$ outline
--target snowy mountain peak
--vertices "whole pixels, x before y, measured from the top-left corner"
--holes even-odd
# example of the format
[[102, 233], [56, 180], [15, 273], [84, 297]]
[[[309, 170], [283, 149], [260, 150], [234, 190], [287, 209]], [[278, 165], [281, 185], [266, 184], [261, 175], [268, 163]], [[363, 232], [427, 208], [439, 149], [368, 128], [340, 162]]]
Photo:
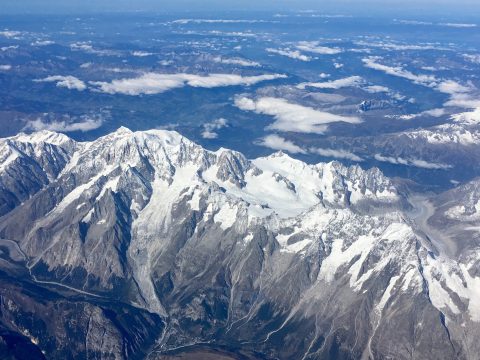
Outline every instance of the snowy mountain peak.
[[[226, 149], [221, 149], [215, 152], [208, 151], [174, 131], [154, 130], [133, 132], [123, 127], [116, 131], [92, 142], [76, 143], [65, 135], [51, 132], [40, 132], [29, 135], [21, 135], [20, 139], [25, 143], [53, 142], [63, 144], [73, 144], [68, 151], [60, 151], [61, 158], [54, 170], [48, 174], [49, 181], [55, 176], [65, 177], [73, 175], [78, 183], [88, 182], [98, 178], [99, 174], [107, 177], [115, 177], [129, 169], [135, 169], [145, 179], [163, 179], [172, 187], [175, 181], [185, 182], [180, 175], [189, 177], [193, 182], [181, 185], [187, 187], [196, 186], [195, 178], [202, 184], [215, 183], [226, 190], [226, 194], [247, 202], [251, 208], [263, 208], [261, 217], [273, 213], [283, 217], [295, 216], [318, 204], [343, 207], [357, 204], [363, 201], [379, 201], [397, 203], [397, 192], [391, 182], [377, 169], [365, 171], [358, 166], [346, 167], [337, 162], [309, 165], [282, 152], [278, 152], [266, 157], [249, 161], [240, 153]], [[43, 167], [51, 161], [52, 150], [36, 151], [33, 156]], [[14, 155], [3, 150], [3, 158], [12, 160]], [[11, 160], [8, 165], [1, 167], [3, 171], [15, 163]]]
[[129, 134], [134, 133], [130, 129], [124, 126], [120, 126], [115, 132], [117, 134]]
[[20, 133], [20, 134], [10, 138], [12, 141], [15, 141], [34, 144], [45, 143], [60, 146], [74, 141], [66, 135], [56, 132], [48, 130], [43, 130], [30, 134]]

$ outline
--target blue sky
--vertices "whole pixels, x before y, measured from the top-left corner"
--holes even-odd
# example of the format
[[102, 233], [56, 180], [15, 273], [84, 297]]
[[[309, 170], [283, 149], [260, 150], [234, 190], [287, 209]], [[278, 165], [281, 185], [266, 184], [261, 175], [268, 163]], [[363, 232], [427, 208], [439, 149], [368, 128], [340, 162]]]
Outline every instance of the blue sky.
[[225, 10], [293, 10], [308, 9], [323, 10], [327, 12], [358, 12], [367, 14], [371, 12], [398, 12], [416, 14], [420, 16], [432, 15], [440, 13], [449, 14], [454, 13], [475, 16], [480, 15], [480, 0], [368, 0], [364, 1], [354, 0], [1, 0], [2, 6], [0, 13], [7, 13], [16, 12], [20, 13], [61, 12], [85, 12], [108, 11], [134, 11], [138, 10], [149, 11], [196, 11], [208, 9]]

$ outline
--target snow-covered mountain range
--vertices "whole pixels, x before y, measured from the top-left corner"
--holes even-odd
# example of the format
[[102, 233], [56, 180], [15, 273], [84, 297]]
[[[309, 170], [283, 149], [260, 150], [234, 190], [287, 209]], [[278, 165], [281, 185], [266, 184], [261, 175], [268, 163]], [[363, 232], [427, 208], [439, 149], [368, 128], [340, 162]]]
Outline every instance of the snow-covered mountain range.
[[[250, 161], [240, 153], [226, 149], [210, 152], [175, 132], [162, 130], [134, 132], [124, 128], [91, 142], [77, 142], [62, 134], [46, 131], [0, 139], [0, 242], [6, 274], [16, 274], [22, 286], [1, 290], [0, 328], [25, 339], [46, 356], [161, 359], [161, 352], [198, 343], [246, 352], [250, 358], [312, 359], [401, 359], [424, 358], [447, 359], [476, 359], [480, 350], [477, 338], [480, 331], [480, 184], [479, 179], [438, 195], [413, 194], [406, 184], [387, 178], [376, 167], [368, 170], [335, 162], [309, 165], [280, 152]], [[62, 317], [56, 318], [56, 326], [47, 325], [49, 315], [31, 309], [51, 301], [47, 308], [76, 309], [86, 318], [73, 331]], [[126, 314], [135, 314], [130, 327], [124, 324]], [[64, 333], [72, 335], [75, 347], [65, 341]], [[110, 334], [108, 342], [101, 342], [102, 331]], [[26, 296], [19, 288], [32, 287]], [[42, 290], [56, 295], [43, 296]]]

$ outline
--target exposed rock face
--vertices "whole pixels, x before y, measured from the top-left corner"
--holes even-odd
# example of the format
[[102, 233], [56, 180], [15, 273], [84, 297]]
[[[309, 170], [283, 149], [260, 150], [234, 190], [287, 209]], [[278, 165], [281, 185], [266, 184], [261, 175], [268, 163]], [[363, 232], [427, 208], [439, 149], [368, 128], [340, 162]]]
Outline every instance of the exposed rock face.
[[160, 336], [164, 326], [159, 316], [126, 305], [97, 302], [95, 303], [84, 301], [77, 296], [73, 296], [67, 299], [49, 291], [24, 283], [20, 286], [14, 285], [7, 279], [1, 279], [0, 297], [1, 297], [0, 311], [2, 315], [0, 327], [0, 353], [2, 359], [37, 359], [66, 359], [70, 358], [83, 359], [103, 358], [108, 359], [143, 359], [155, 341], [155, 336]]
[[[238, 153], [224, 149], [211, 153], [173, 131], [132, 132], [125, 128], [90, 143], [77, 143], [63, 135], [46, 132], [0, 140], [0, 156], [6, 159], [0, 167], [0, 238], [14, 240], [28, 259], [27, 266], [33, 281], [61, 284], [70, 291], [80, 291], [84, 298], [76, 336], [84, 341], [87, 331], [82, 319], [92, 318], [97, 329], [105, 329], [106, 347], [82, 345], [105, 358], [127, 358], [125, 332], [139, 333], [135, 346], [157, 351], [144, 352], [142, 356], [155, 359], [161, 351], [199, 343], [257, 352], [258, 358], [305, 359], [360, 359], [377, 358], [474, 359], [480, 349], [475, 336], [480, 330], [480, 242], [477, 236], [465, 240], [461, 225], [446, 239], [434, 232], [435, 211], [445, 211], [441, 196], [431, 202], [411, 200], [377, 169], [364, 170], [357, 166], [347, 167], [335, 162], [309, 165], [280, 153], [250, 161]], [[124, 329], [104, 313], [124, 305], [135, 311], [135, 329]], [[53, 358], [61, 356], [39, 340], [37, 347]], [[69, 342], [48, 327], [48, 336], [64, 344]], [[473, 201], [464, 212], [469, 217], [477, 210]], [[444, 243], [459, 243], [453, 254]], [[468, 226], [476, 226], [480, 219], [470, 217]], [[70, 307], [75, 302], [68, 296], [61, 300]], [[467, 185], [462, 192], [468, 197], [472, 189]], [[66, 313], [62, 316], [76, 318], [78, 313]], [[102, 297], [101, 311], [95, 295]], [[41, 300], [32, 294], [32, 302]]]

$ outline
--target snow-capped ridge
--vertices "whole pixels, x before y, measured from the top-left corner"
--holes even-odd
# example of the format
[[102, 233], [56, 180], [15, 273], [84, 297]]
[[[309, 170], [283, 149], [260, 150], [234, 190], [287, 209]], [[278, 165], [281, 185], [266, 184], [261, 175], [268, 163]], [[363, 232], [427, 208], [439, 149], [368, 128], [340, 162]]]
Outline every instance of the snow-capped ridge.
[[18, 142], [35, 144], [44, 143], [60, 146], [70, 142], [75, 142], [71, 138], [66, 135], [65, 134], [48, 130], [41, 130], [41, 131], [30, 133], [31, 134], [22, 133], [6, 139], [13, 141], [18, 141]]
[[[377, 169], [364, 170], [357, 166], [347, 167], [336, 161], [311, 165], [290, 156], [280, 151], [265, 157], [249, 160], [239, 152], [222, 148], [216, 151], [208, 151], [175, 131], [165, 130], [132, 131], [125, 127], [120, 127], [116, 131], [90, 142], [74, 143], [73, 150], [64, 157], [65, 164], [61, 164], [61, 173], [57, 171], [59, 177], [74, 176], [76, 183], [87, 183], [100, 174], [109, 175], [113, 169], [120, 168], [122, 172], [135, 168], [144, 181], [152, 182], [154, 188], [155, 179], [165, 180], [169, 187], [176, 186], [175, 181], [181, 181], [183, 187], [188, 188], [198, 183], [205, 187], [214, 182], [225, 190], [226, 195], [247, 203], [252, 217], [265, 217], [275, 214], [281, 218], [295, 217], [318, 204], [340, 208], [365, 202], [396, 202], [399, 196], [392, 183]], [[33, 143], [40, 141], [55, 141], [65, 143], [71, 140], [65, 135], [48, 132], [39, 132], [22, 138], [24, 142], [31, 138]], [[181, 173], [192, 181], [186, 182], [178, 177]], [[45, 155], [48, 151], [39, 151]]]

